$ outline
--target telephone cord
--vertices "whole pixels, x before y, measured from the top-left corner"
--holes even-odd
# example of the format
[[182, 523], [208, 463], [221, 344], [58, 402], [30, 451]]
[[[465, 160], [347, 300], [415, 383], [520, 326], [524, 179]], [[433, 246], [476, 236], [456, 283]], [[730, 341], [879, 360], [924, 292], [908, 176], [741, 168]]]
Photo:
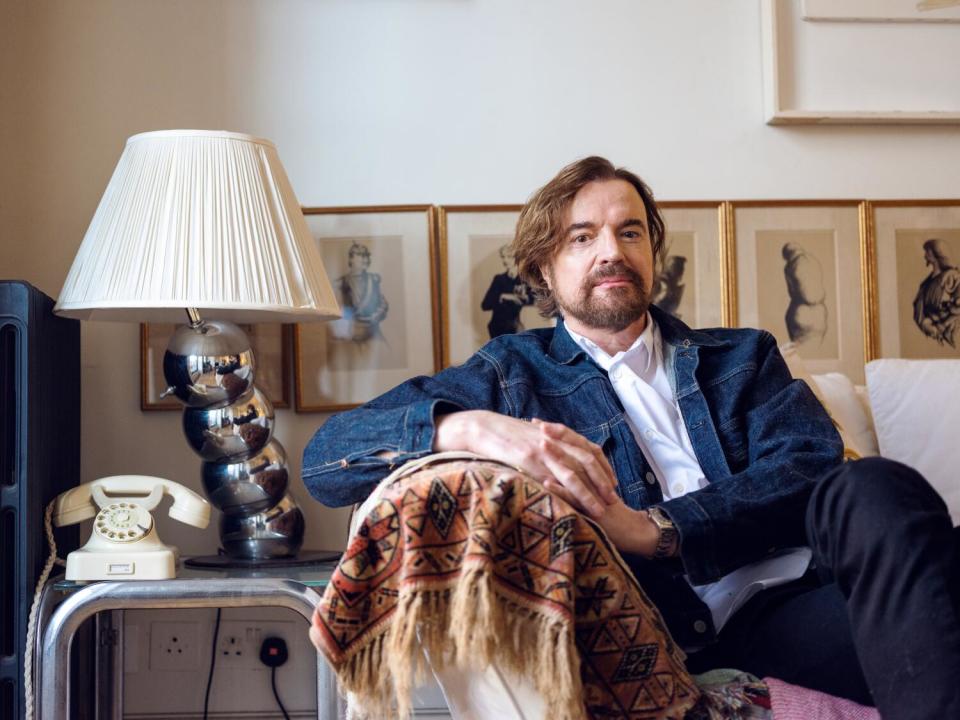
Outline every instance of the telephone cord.
[[52, 519], [52, 513], [56, 500], [47, 505], [44, 518], [45, 534], [50, 551], [36, 586], [28, 621], [24, 661], [25, 720], [33, 720], [35, 714], [33, 682], [33, 658], [34, 654], [37, 616], [44, 587], [55, 565], [65, 565], [64, 561], [57, 557], [57, 548], [53, 532]]

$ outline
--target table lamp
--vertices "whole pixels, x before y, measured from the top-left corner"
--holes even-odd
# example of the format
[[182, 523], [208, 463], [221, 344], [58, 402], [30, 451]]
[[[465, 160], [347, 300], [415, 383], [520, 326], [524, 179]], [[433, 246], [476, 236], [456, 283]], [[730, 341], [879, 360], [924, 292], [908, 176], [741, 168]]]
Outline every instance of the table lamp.
[[184, 323], [171, 337], [163, 362], [168, 391], [183, 403], [183, 430], [191, 447], [202, 457], [202, 484], [210, 502], [220, 510], [221, 554], [242, 564], [295, 556], [303, 543], [304, 517], [287, 490], [288, 476], [285, 451], [273, 436], [274, 408], [255, 383], [256, 361], [247, 335], [235, 324], [260, 322], [299, 323], [335, 318], [341, 314], [319, 253], [272, 142], [246, 135], [220, 131], [173, 130], [138, 134], [129, 139], [79, 249], [54, 309], [57, 314], [84, 320]]

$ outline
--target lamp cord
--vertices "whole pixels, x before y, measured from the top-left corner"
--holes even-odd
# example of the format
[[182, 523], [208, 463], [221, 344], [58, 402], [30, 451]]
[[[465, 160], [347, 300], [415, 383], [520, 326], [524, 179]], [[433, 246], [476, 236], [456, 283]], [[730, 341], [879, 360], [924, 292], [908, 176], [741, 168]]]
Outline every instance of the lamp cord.
[[217, 608], [212, 644], [210, 665], [209, 670], [204, 699], [203, 716], [203, 720], [207, 720], [208, 716], [209, 699], [216, 662], [216, 655], [217, 643], [221, 618], [222, 608]]

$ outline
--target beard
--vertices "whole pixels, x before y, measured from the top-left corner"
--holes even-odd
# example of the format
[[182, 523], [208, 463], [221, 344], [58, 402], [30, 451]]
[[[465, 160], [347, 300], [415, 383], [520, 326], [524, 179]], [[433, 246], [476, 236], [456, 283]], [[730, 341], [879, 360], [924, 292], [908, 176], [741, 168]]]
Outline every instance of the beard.
[[[646, 314], [651, 301], [649, 288], [646, 288], [643, 278], [633, 270], [622, 263], [602, 266], [583, 280], [575, 299], [569, 301], [554, 292], [554, 299], [565, 316], [574, 318], [587, 327], [618, 332], [623, 330]], [[629, 281], [629, 285], [606, 289], [602, 295], [595, 295], [593, 291], [595, 286], [607, 278], [614, 276], [624, 278]]]

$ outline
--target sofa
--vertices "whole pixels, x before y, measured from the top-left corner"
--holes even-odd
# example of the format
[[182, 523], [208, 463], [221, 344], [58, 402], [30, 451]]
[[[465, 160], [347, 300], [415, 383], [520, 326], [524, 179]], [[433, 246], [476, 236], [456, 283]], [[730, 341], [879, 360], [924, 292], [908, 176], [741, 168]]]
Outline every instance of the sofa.
[[[810, 374], [793, 345], [780, 348], [794, 377], [807, 383], [832, 417], [844, 441], [846, 457], [852, 459], [880, 454], [918, 468], [944, 497], [956, 525], [960, 519], [960, 437], [955, 428], [960, 427], [960, 360], [925, 361], [892, 359], [875, 360], [865, 367], [866, 385], [857, 385], [840, 373]], [[504, 720], [538, 720], [544, 717], [545, 702], [528, 679], [511, 675], [494, 665], [481, 672], [465, 672], [448, 667], [432, 669], [453, 720], [477, 720], [493, 717]], [[814, 709], [818, 718], [874, 718], [876, 711], [769, 679], [774, 717], [808, 717]], [[354, 524], [375, 501], [373, 495], [354, 516]], [[431, 694], [429, 686], [419, 692]]]

